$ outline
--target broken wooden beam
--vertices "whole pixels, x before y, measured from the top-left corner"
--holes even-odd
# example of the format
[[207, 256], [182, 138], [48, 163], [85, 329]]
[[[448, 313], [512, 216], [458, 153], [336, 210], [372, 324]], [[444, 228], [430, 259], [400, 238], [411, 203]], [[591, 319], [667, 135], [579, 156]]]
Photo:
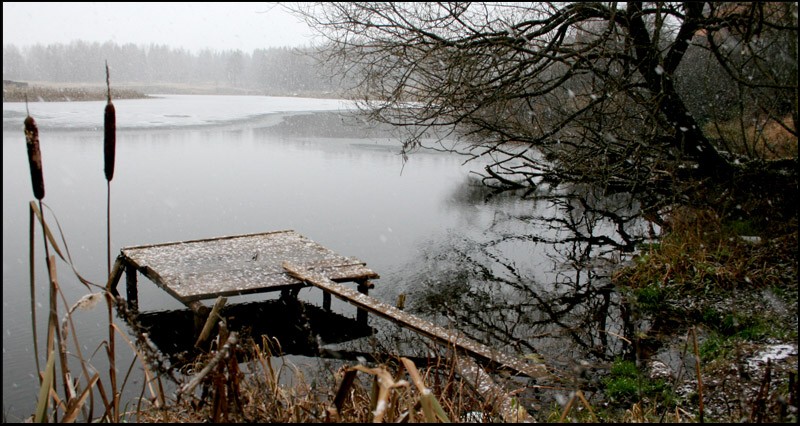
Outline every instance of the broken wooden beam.
[[[219, 296], [216, 300], [214, 305], [207, 317], [204, 326], [197, 339], [194, 346], [198, 349], [209, 338], [214, 327], [217, 323], [217, 320], [222, 318], [218, 314], [227, 302], [227, 298]], [[198, 311], [194, 315], [201, 315]]]
[[518, 400], [513, 398], [504, 388], [497, 384], [491, 376], [480, 366], [471, 359], [462, 357], [455, 359], [455, 366], [460, 376], [465, 380], [479, 393], [486, 403], [494, 407], [496, 411], [505, 423], [533, 423], [534, 419], [529, 415], [527, 411]]
[[488, 347], [472, 340], [453, 330], [449, 330], [439, 326], [344, 286], [334, 282], [318, 272], [311, 271], [290, 262], [283, 262], [283, 267], [287, 273], [297, 279], [304, 281], [336, 296], [360, 308], [396, 322], [403, 326], [441, 343], [451, 346], [471, 356], [481, 360], [492, 362], [520, 374], [533, 378], [542, 378], [550, 375], [546, 367], [541, 364], [530, 364], [525, 361]]
[[118, 294], [117, 287], [124, 270], [123, 259], [120, 255], [116, 260], [112, 269], [109, 275], [107, 284], [106, 285], [106, 289], [110, 291], [115, 297], [120, 295]]

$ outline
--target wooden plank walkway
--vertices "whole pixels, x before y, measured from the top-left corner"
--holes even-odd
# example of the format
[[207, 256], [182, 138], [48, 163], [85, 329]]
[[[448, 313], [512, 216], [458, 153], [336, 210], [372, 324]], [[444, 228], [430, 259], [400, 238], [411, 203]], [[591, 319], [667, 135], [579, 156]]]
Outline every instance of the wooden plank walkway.
[[494, 362], [517, 373], [533, 378], [541, 378], [551, 376], [543, 364], [533, 364], [488, 347], [472, 340], [454, 330], [441, 327], [363, 294], [338, 284], [319, 272], [289, 261], [284, 261], [283, 266], [288, 273], [297, 279], [305, 281], [355, 305], [364, 310], [392, 320], [412, 330], [449, 346], [453, 346], [471, 356], [484, 361]]
[[291, 230], [281, 231], [158, 244], [123, 248], [109, 284], [114, 292], [123, 268], [128, 276], [128, 289], [129, 303], [137, 297], [135, 271], [139, 271], [171, 295], [188, 306], [200, 300], [212, 298], [299, 288], [308, 285], [288, 275], [281, 266], [281, 261], [290, 260], [322, 273], [337, 282], [357, 282], [365, 287], [368, 279], [380, 278], [378, 274], [366, 267], [365, 263], [354, 257], [344, 257]]

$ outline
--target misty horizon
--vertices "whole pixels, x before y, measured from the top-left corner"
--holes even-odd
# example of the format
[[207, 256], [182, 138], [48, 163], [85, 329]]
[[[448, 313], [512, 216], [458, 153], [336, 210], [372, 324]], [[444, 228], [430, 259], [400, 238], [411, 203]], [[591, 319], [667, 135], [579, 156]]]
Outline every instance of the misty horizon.
[[36, 44], [22, 47], [11, 44], [3, 44], [3, 80], [31, 82], [105, 84], [105, 61], [108, 61], [114, 83], [200, 85], [245, 90], [247, 94], [328, 94], [342, 89], [342, 85], [333, 83], [318, 64], [311, 47], [281, 47], [259, 48], [247, 53], [238, 49], [221, 50], [209, 48], [194, 52], [161, 44], [138, 45], [131, 43], [120, 45], [112, 41], [103, 42], [74, 41], [67, 43]]

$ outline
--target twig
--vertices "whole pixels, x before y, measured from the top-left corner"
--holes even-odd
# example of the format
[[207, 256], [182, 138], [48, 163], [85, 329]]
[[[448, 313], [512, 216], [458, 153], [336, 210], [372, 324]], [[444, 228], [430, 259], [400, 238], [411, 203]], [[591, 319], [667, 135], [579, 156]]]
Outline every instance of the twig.
[[230, 350], [238, 341], [238, 332], [231, 332], [226, 342], [216, 355], [203, 370], [198, 373], [190, 382], [180, 388], [177, 395], [189, 394], [196, 388], [207, 374], [227, 355]]
[[763, 423], [766, 405], [766, 401], [768, 397], [771, 378], [771, 359], [767, 359], [767, 363], [763, 379], [760, 387], [755, 399], [750, 417], [750, 422]]
[[559, 420], [559, 423], [563, 423], [569, 413], [576, 398], [576, 394], [573, 393], [573, 394], [567, 403], [561, 416]]
[[695, 363], [697, 380], [698, 384], [699, 414], [699, 422], [704, 424], [704, 412], [703, 389], [703, 385], [701, 371], [699, 350], [698, 347], [695, 327], [691, 327], [691, 332], [693, 341], [693, 345], [695, 357]]

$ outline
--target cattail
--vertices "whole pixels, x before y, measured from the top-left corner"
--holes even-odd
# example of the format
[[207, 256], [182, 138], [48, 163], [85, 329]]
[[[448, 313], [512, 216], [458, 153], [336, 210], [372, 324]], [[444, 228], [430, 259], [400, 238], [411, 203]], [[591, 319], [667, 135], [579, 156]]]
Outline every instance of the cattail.
[[42, 160], [39, 143], [38, 129], [34, 119], [29, 114], [24, 121], [26, 142], [33, 190], [35, 196], [39, 201], [43, 198], [45, 194], [42, 169]]
[[105, 108], [104, 123], [104, 154], [105, 176], [108, 182], [112, 180], [114, 172], [115, 154], [115, 144], [116, 140], [115, 135], [116, 131], [115, 108], [111, 100], [110, 84], [109, 69], [106, 61], [107, 86], [108, 90], [108, 101]]

